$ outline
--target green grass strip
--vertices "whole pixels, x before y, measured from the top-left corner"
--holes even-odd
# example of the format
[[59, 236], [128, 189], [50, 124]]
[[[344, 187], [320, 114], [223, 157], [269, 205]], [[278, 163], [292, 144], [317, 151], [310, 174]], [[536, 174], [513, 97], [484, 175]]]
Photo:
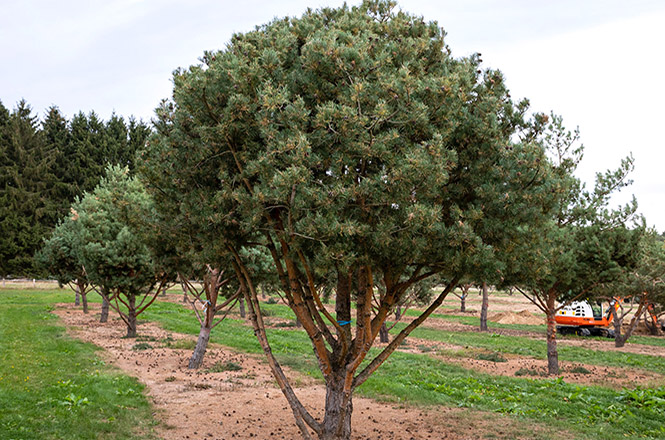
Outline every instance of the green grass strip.
[[50, 311], [54, 302], [71, 301], [74, 295], [62, 290], [53, 291], [1, 290], [0, 298], [0, 437], [4, 439], [59, 439], [126, 439], [130, 440], [154, 438], [150, 433], [154, 425], [149, 402], [143, 394], [143, 386], [135, 379], [121, 374], [108, 366], [96, 355], [97, 348], [91, 344], [83, 343], [69, 338]]
[[[468, 347], [472, 347], [542, 359], [546, 358], [546, 341], [532, 338], [480, 332], [454, 332], [444, 331], [423, 327], [419, 327], [411, 333], [412, 337], [436, 341]], [[623, 367], [635, 367], [665, 375], [665, 357], [614, 351], [599, 351], [580, 347], [560, 345], [558, 345], [559, 360], [588, 364], [593, 365]], [[398, 331], [405, 326], [404, 324], [398, 324], [394, 331]]]

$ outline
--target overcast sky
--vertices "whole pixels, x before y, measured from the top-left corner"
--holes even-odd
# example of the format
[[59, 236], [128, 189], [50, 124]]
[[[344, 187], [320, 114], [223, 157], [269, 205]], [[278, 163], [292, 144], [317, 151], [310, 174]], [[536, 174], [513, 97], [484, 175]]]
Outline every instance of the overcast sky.
[[[448, 32], [448, 43], [456, 57], [480, 52], [487, 67], [502, 69], [513, 97], [529, 97], [533, 110], [561, 114], [567, 128], [579, 127], [586, 152], [579, 176], [591, 184], [595, 172], [618, 166], [621, 159], [632, 152], [636, 163], [632, 185], [618, 201], [635, 194], [649, 224], [665, 231], [664, 176], [665, 142], [661, 133], [665, 123], [665, 63], [662, 50], [665, 43], [665, 0], [589, 0], [509, 0], [451, 0], [435, 1], [415, 0], [399, 2], [399, 8], [435, 21]], [[233, 33], [247, 31], [276, 17], [300, 15], [307, 7], [337, 6], [343, 3], [335, 0], [233, 1], [193, 0], [20, 1], [0, 0], [0, 100], [10, 109], [23, 97], [41, 118], [49, 106], [56, 104], [68, 118], [79, 111], [94, 111], [106, 119], [113, 113], [150, 120], [159, 101], [172, 93], [171, 71], [194, 64], [205, 50], [223, 49]]]

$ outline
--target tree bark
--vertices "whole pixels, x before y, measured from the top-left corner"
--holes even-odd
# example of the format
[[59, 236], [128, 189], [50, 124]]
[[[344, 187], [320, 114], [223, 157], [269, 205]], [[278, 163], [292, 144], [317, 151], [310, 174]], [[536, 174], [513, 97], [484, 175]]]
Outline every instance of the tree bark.
[[204, 357], [210, 337], [211, 330], [211, 326], [207, 324], [207, 318], [202, 325], [200, 331], [196, 346], [192, 355], [189, 362], [188, 369], [198, 369], [202, 365]]
[[87, 283], [82, 280], [77, 279], [76, 282], [76, 286], [77, 296], [81, 295], [80, 296], [82, 301], [83, 309], [83, 311], [86, 315], [88, 313], [87, 288]]
[[556, 294], [553, 292], [548, 292], [546, 316], [547, 322], [547, 349], [548, 371], [548, 375], [558, 375], [559, 373], [558, 354], [556, 340], [556, 323], [555, 318], [556, 308], [555, 304]]
[[460, 295], [460, 312], [466, 312], [466, 304], [465, 306], [466, 299], [466, 295], [464, 292], [461, 297]]
[[613, 312], [613, 322], [615, 337], [615, 347], [620, 348], [624, 346], [627, 339], [627, 337], [622, 334], [623, 318], [619, 316], [619, 312], [615, 309]]
[[488, 303], [488, 298], [489, 294], [488, 293], [487, 285], [484, 281], [482, 284], [482, 301], [480, 317], [480, 331], [488, 331], [487, 321]]
[[128, 296], [128, 306], [129, 304], [127, 315], [127, 338], [135, 338], [137, 335], [137, 327], [136, 304], [136, 297], [133, 293]]
[[346, 440], [350, 439], [351, 431], [351, 417], [353, 408], [351, 395], [349, 397], [345, 408], [341, 408], [344, 402], [344, 372], [337, 374], [331, 375], [330, 379], [326, 385], [326, 392], [325, 411], [321, 434], [319, 436], [319, 440]]
[[183, 297], [182, 302], [188, 303], [187, 293], [187, 289], [185, 281], [181, 276], [180, 281], [181, 286], [183, 293]]
[[101, 310], [100, 323], [105, 323], [108, 321], [109, 309], [109, 301], [107, 300], [107, 296], [103, 296], [105, 297], [102, 297], [102, 305]]
[[81, 297], [83, 308], [84, 315], [88, 313], [88, 305], [87, 294], [88, 293], [84, 292], [82, 294], [81, 292]]
[[246, 318], [245, 303], [245, 302], [243, 297], [240, 297], [239, 300], [239, 310], [240, 316], [243, 320], [244, 319]]
[[80, 297], [79, 286], [77, 282], [75, 285], [75, 306], [79, 306], [80, 304]]
[[[641, 300], [637, 309], [627, 328], [625, 333], [622, 334], [623, 321], [625, 316], [624, 312], [619, 317], [619, 312], [615, 309], [613, 312], [614, 318], [613, 322], [615, 330], [615, 347], [619, 348], [623, 347], [634, 331], [640, 319], [644, 314], [646, 310], [644, 300]], [[647, 318], [648, 317], [644, 316], [646, 322]]]
[[381, 343], [387, 343], [390, 341], [389, 338], [389, 332], [385, 323], [384, 321], [380, 328], [379, 334]]

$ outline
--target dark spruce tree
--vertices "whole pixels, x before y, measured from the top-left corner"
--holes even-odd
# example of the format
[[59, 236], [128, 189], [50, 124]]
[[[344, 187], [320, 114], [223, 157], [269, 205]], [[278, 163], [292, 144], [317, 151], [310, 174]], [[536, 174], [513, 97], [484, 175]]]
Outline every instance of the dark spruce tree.
[[58, 211], [55, 201], [54, 190], [56, 179], [52, 172], [54, 160], [54, 154], [47, 146], [36, 116], [33, 115], [30, 106], [24, 101], [20, 101], [12, 113], [7, 117], [6, 110], [1, 110], [2, 116], [0, 141], [2, 142], [0, 160], [0, 275], [26, 276], [34, 274], [36, 270], [33, 263], [33, 255], [40, 248], [42, 240], [52, 229], [57, 221]]
[[66, 216], [71, 203], [86, 190], [91, 191], [98, 182], [108, 164], [121, 164], [132, 168], [136, 150], [144, 145], [150, 130], [143, 122], [130, 118], [127, 124], [123, 118], [114, 115], [106, 124], [93, 113], [87, 116], [80, 112], [69, 123], [56, 106], [48, 108], [45, 119], [40, 123], [25, 101], [21, 101], [11, 113], [0, 102], [0, 259], [0, 276], [31, 276], [42, 275], [34, 264], [33, 256], [43, 240], [52, 232], [57, 220]]

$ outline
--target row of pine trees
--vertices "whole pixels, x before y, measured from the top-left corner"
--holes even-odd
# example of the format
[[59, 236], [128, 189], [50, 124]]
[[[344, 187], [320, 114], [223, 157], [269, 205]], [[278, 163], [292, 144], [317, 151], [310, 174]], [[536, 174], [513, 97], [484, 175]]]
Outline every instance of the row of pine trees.
[[114, 114], [106, 122], [93, 112], [87, 114], [80, 112], [68, 120], [56, 106], [50, 107], [42, 120], [35, 114], [27, 102], [21, 100], [11, 111], [0, 102], [0, 278], [19, 277], [43, 275], [35, 265], [33, 256], [75, 199], [96, 186], [108, 164], [119, 164], [133, 169], [137, 149], [143, 146], [151, 132], [149, 125], [132, 117], [127, 120]]

